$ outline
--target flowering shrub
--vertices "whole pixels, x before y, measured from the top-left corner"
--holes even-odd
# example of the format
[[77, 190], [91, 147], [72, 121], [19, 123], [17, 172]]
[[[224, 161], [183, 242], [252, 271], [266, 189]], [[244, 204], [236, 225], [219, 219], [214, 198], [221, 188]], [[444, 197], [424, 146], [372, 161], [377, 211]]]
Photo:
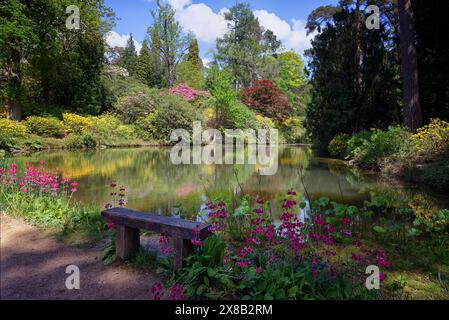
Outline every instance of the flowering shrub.
[[65, 113], [61, 116], [63, 116], [63, 121], [66, 126], [69, 130], [70, 132], [78, 134], [82, 134], [87, 132], [88, 128], [92, 126], [94, 121], [91, 117], [86, 117], [71, 113]]
[[170, 94], [175, 94], [180, 96], [184, 99], [188, 101], [192, 101], [196, 99], [199, 95], [203, 94], [204, 92], [190, 88], [187, 84], [183, 83], [175, 87], [169, 89]]
[[39, 135], [39, 136], [61, 138], [66, 135], [66, 129], [64, 123], [54, 118], [34, 116], [30, 116], [24, 122], [28, 132]]
[[147, 113], [155, 112], [157, 102], [156, 101], [156, 93], [148, 94], [140, 92], [136, 94], [119, 98], [117, 102], [114, 106], [114, 112], [124, 123], [129, 124], [133, 123], [140, 117]]
[[[170, 288], [168, 299], [169, 300], [185, 300], [185, 291], [182, 285], [175, 283]], [[151, 291], [153, 300], [162, 300], [165, 295], [166, 288], [165, 290], [164, 285], [160, 283], [156, 283], [156, 284], [152, 286]]]
[[347, 153], [347, 144], [350, 137], [348, 134], [340, 133], [338, 133], [330, 142], [328, 146], [328, 150], [330, 155], [334, 157], [342, 158], [346, 157]]
[[12, 120], [0, 118], [0, 136], [12, 138], [20, 138], [25, 136], [26, 134], [26, 128], [24, 124]]
[[5, 213], [20, 216], [30, 223], [36, 225], [44, 227], [50, 227], [62, 232], [62, 235], [67, 235], [74, 232], [84, 232], [89, 233], [102, 231], [104, 228], [104, 223], [101, 218], [97, 209], [81, 205], [72, 199], [73, 194], [77, 192], [79, 187], [78, 183], [62, 176], [58, 170], [50, 170], [46, 169], [42, 160], [39, 165], [26, 164], [24, 168], [19, 168], [18, 164], [12, 163], [8, 167], [0, 168], [0, 203], [5, 204], [2, 209]]
[[423, 127], [418, 129], [416, 134], [412, 135], [411, 139], [416, 149], [416, 154], [426, 159], [430, 159], [435, 156], [440, 155], [449, 154], [449, 122], [443, 121], [439, 119], [432, 119], [429, 125]]
[[[216, 235], [207, 238], [197, 250], [197, 254], [188, 258], [188, 265], [177, 280], [186, 286], [187, 297], [200, 296], [208, 298], [220, 298], [230, 295], [251, 299], [347, 298], [373, 297], [365, 288], [365, 268], [372, 263], [382, 269], [391, 266], [384, 251], [363, 246], [362, 242], [352, 230], [353, 217], [359, 213], [357, 207], [332, 203], [325, 199], [321, 199], [317, 202], [310, 218], [304, 221], [299, 220], [297, 210], [305, 207], [305, 203], [298, 203], [296, 192], [290, 190], [284, 200], [278, 224], [273, 222], [266, 213], [267, 207], [263, 199], [257, 199], [251, 212], [243, 215], [250, 220], [251, 229], [243, 245], [235, 247], [225, 243], [228, 215], [225, 204], [221, 202], [207, 204], [211, 221], [211, 229]], [[341, 244], [346, 244], [346, 251], [341, 253]], [[379, 280], [384, 281], [386, 276], [383, 272]]]
[[12, 163], [6, 168], [0, 168], [0, 183], [3, 189], [18, 190], [23, 193], [30, 193], [59, 195], [61, 194], [66, 195], [70, 195], [76, 192], [77, 190], [78, 183], [65, 178], [62, 178], [57, 170], [51, 171], [44, 169], [44, 161], [40, 161], [40, 166], [37, 167], [31, 164], [26, 164], [23, 174], [19, 174], [17, 163]]

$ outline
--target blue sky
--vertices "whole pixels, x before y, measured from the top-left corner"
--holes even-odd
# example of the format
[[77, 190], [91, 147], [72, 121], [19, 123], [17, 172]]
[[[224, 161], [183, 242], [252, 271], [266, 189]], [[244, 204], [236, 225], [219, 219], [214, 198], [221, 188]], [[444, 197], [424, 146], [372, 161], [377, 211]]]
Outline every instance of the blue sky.
[[[244, 2], [248, 2], [262, 26], [273, 31], [283, 42], [286, 50], [292, 49], [300, 53], [309, 46], [312, 35], [307, 36], [304, 27], [308, 14], [314, 9], [321, 5], [335, 4], [338, 0], [250, 0]], [[223, 17], [223, 13], [235, 4], [237, 0], [164, 0], [171, 3], [177, 12], [176, 16], [185, 31], [190, 31], [199, 39], [200, 53], [203, 59], [208, 60], [208, 50], [215, 47], [215, 39], [226, 32], [226, 23]], [[112, 32], [107, 36], [107, 40], [110, 45], [119, 46], [125, 45], [130, 33], [132, 33], [137, 42], [137, 47], [140, 48], [140, 44], [143, 40], [148, 26], [152, 24], [150, 12], [156, 5], [156, 0], [105, 0], [106, 4], [114, 10], [119, 19]]]

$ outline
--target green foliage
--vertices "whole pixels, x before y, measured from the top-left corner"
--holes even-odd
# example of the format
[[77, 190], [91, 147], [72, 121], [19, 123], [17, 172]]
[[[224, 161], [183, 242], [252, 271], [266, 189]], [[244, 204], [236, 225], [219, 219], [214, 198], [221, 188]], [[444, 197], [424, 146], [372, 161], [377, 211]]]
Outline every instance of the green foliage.
[[329, 142], [328, 149], [330, 155], [334, 157], [343, 158], [345, 158], [347, 154], [348, 142], [350, 138], [349, 134], [339, 133]]
[[189, 51], [187, 57], [187, 61], [190, 63], [194, 70], [200, 70], [202, 67], [202, 62], [200, 57], [199, 56], [199, 51], [198, 42], [196, 38], [192, 38], [192, 39], [189, 46]]
[[423, 218], [419, 217], [414, 220], [414, 226], [423, 228], [421, 229], [431, 235], [435, 236], [439, 234], [445, 236], [449, 235], [449, 209], [442, 209], [437, 212], [429, 218]]
[[282, 92], [288, 97], [290, 105], [291, 105], [296, 113], [303, 113], [305, 109], [307, 97], [309, 94], [307, 88], [307, 80], [304, 71], [304, 64], [301, 57], [298, 53], [291, 51], [287, 51], [280, 54], [277, 59], [279, 63], [279, 77], [275, 80]]
[[369, 133], [365, 132], [355, 135], [349, 139], [347, 152], [350, 158], [351, 158], [362, 166], [378, 168], [380, 160], [386, 157], [391, 156], [399, 152], [404, 141], [410, 138], [410, 133], [406, 130], [400, 127], [391, 127], [386, 131], [374, 129]]
[[126, 96], [119, 98], [117, 102], [113, 108], [114, 113], [119, 117], [121, 121], [127, 124], [132, 124], [140, 117], [147, 113], [154, 112], [156, 107], [156, 98], [155, 96], [160, 94], [158, 90], [153, 90], [151, 94], [139, 93], [130, 96]]
[[219, 128], [236, 128], [240, 129], [249, 128], [256, 128], [256, 123], [255, 114], [251, 111], [242, 103], [237, 99], [238, 95], [232, 86], [232, 76], [228, 70], [221, 70], [216, 66], [209, 68], [206, 80], [206, 85], [215, 100], [215, 106], [218, 122], [216, 125]]
[[68, 149], [76, 149], [91, 148], [95, 148], [97, 144], [97, 143], [94, 138], [91, 134], [87, 133], [80, 134], [72, 133], [67, 136], [64, 140], [65, 144]]
[[68, 129], [68, 131], [69, 131], [76, 134], [81, 134], [86, 132], [93, 123], [93, 122], [92, 118], [80, 116], [80, 115], [69, 113], [65, 113], [62, 115], [64, 124]]
[[63, 236], [68, 236], [72, 234], [82, 234], [89, 236], [103, 232], [105, 229], [105, 224], [100, 215], [97, 209], [92, 208], [80, 205], [69, 198], [65, 196], [55, 196], [40, 194], [23, 193], [18, 190], [7, 192], [2, 186], [0, 189], [0, 202], [6, 205], [3, 209], [6, 213], [24, 218], [29, 223], [41, 227], [53, 229], [58, 232]]
[[239, 86], [247, 86], [257, 79], [257, 70], [261, 68], [264, 60], [263, 57], [266, 54], [274, 54], [280, 46], [280, 42], [278, 42], [275, 35], [268, 29], [264, 34], [258, 20], [254, 15], [249, 5], [250, 4], [240, 3], [234, 6], [225, 14], [225, 18], [229, 23], [228, 32], [221, 38], [217, 39], [215, 59], [224, 67], [230, 69], [232, 76], [232, 80], [236, 80]]
[[309, 72], [311, 76], [312, 94], [311, 100], [306, 109], [306, 127], [311, 134], [314, 142], [320, 151], [326, 151], [330, 140], [345, 127], [345, 133], [350, 134], [374, 127], [384, 128], [393, 123], [401, 123], [401, 85], [399, 81], [399, 67], [396, 56], [396, 47], [390, 32], [392, 28], [387, 27], [389, 20], [381, 20], [382, 27], [377, 30], [367, 30], [359, 18], [363, 16], [362, 7], [357, 12], [355, 8], [342, 2], [337, 6], [320, 7], [310, 14], [308, 24], [308, 31], [321, 30], [312, 42], [312, 48], [306, 52], [310, 60], [309, 67]]
[[191, 104], [180, 97], [173, 95], [162, 95], [157, 101], [157, 108], [154, 113], [150, 113], [139, 118], [135, 124], [139, 135], [143, 138], [147, 140], [153, 139], [165, 143], [170, 142], [170, 136], [173, 130], [178, 129], [185, 129], [191, 132], [193, 123], [195, 121], [201, 121], [201, 113]]
[[64, 124], [64, 123], [57, 119], [53, 118], [42, 117], [36, 116], [31, 116], [26, 119], [25, 124], [28, 132], [31, 133], [46, 137], [50, 137], [61, 138], [65, 136], [67, 129]]
[[185, 60], [179, 64], [176, 71], [177, 73], [177, 79], [175, 83], [176, 84], [186, 83], [190, 87], [196, 89], [202, 89], [204, 86], [204, 79], [202, 71], [196, 67], [193, 63], [188, 60]]
[[426, 184], [432, 186], [436, 189], [442, 191], [449, 191], [449, 165], [447, 161], [442, 161], [440, 162], [436, 162], [425, 165], [422, 171], [422, 181]]
[[191, 34], [185, 35], [179, 22], [175, 18], [175, 11], [169, 3], [163, 3], [159, 0], [157, 0], [157, 9], [150, 11], [154, 21], [152, 26], [148, 30], [149, 35], [154, 39], [158, 39], [159, 43], [157, 48], [164, 64], [165, 74], [167, 78], [167, 83], [170, 88], [174, 85], [175, 79], [175, 71], [177, 66], [189, 45], [191, 40]]
[[287, 118], [279, 127], [280, 130], [287, 143], [297, 143], [304, 142], [305, 134], [305, 130], [303, 125], [303, 121], [297, 117], [292, 116], [292, 117]]
[[126, 142], [130, 143], [130, 140], [135, 139], [135, 134], [133, 128], [130, 126], [122, 125], [119, 119], [115, 116], [111, 114], [104, 114], [94, 119], [95, 121], [90, 129], [90, 133], [97, 143], [99, 145], [111, 145], [124, 143], [126, 146]]
[[118, 65], [123, 67], [128, 70], [129, 74], [132, 75], [134, 74], [136, 70], [135, 70], [138, 57], [137, 56], [136, 48], [135, 47], [134, 40], [131, 34], [127, 41], [127, 43], [122, 55], [119, 60]]
[[185, 286], [188, 297], [202, 297], [210, 299], [220, 299], [234, 290], [236, 285], [231, 276], [225, 272], [223, 265], [223, 259], [225, 254], [226, 244], [221, 237], [213, 235], [203, 241], [203, 244], [198, 253], [191, 256], [186, 259], [186, 267], [181, 270], [177, 282], [181, 283]]

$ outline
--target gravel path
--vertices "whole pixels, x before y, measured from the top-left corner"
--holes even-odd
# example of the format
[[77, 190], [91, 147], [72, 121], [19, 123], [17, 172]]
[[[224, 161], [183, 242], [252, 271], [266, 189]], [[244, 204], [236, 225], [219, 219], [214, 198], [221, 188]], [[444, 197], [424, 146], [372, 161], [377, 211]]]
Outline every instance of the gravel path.
[[[151, 288], [154, 283], [161, 281], [160, 277], [154, 274], [133, 269], [117, 262], [110, 266], [104, 266], [100, 259], [100, 249], [80, 249], [61, 244], [44, 232], [19, 220], [0, 214], [0, 299], [131, 299], [151, 299]], [[65, 273], [67, 265], [77, 265], [80, 270], [80, 289], [68, 290], [65, 285], [66, 279], [69, 275]]]

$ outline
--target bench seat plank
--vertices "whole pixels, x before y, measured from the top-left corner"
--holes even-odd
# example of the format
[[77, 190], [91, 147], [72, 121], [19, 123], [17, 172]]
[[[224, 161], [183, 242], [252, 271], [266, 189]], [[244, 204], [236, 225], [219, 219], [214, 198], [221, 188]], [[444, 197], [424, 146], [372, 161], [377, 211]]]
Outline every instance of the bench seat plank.
[[194, 233], [195, 228], [199, 230], [199, 235], [201, 239], [206, 238], [210, 233], [208, 229], [209, 225], [202, 223], [176, 218], [166, 216], [158, 215], [131, 210], [126, 208], [117, 207], [102, 211], [102, 217], [106, 220], [118, 225], [122, 225], [133, 228], [142, 229], [159, 233], [164, 234], [170, 237], [185, 239], [194, 239], [197, 237]]

